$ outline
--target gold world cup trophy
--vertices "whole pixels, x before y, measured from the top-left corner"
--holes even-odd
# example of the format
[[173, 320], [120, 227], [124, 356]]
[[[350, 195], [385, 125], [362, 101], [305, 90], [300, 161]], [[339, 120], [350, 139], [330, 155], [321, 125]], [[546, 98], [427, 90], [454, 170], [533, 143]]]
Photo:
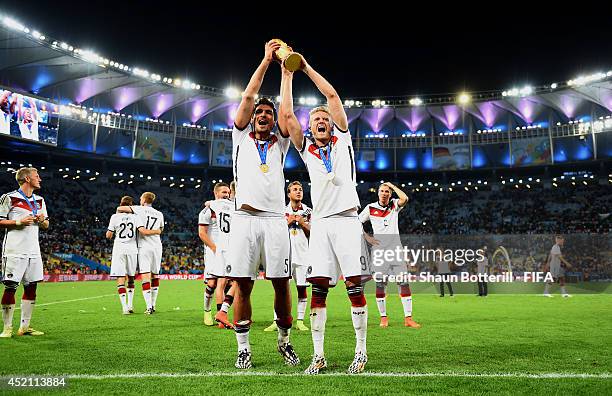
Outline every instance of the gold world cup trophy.
[[298, 54], [294, 53], [292, 49], [288, 44], [283, 41], [279, 39], [273, 39], [270, 40], [278, 43], [282, 46], [274, 52], [274, 58], [283, 64], [288, 71], [294, 72], [303, 68], [304, 66], [302, 62], [301, 58]]

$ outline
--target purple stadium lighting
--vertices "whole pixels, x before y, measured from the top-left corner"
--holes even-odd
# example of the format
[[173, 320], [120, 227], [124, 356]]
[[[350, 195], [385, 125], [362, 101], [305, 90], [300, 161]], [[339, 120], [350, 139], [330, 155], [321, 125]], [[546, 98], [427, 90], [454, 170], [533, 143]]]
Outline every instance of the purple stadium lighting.
[[422, 107], [415, 107], [411, 108], [400, 108], [396, 109], [396, 117], [406, 125], [411, 132], [416, 132], [421, 126], [424, 121], [430, 117], [426, 109]]
[[389, 108], [379, 108], [375, 109], [367, 109], [363, 111], [361, 118], [365, 120], [372, 130], [377, 133], [388, 123], [393, 119], [394, 113], [393, 109]]
[[481, 102], [479, 103], [475, 103], [475, 105], [478, 109], [480, 116], [475, 112], [474, 115], [478, 118], [489, 128], [493, 127], [497, 122], [499, 118], [503, 113], [500, 109], [491, 102]]
[[457, 106], [453, 105], [448, 105], [450, 106], [434, 107], [429, 109], [430, 113], [444, 125], [447, 129], [451, 130], [455, 130], [459, 121], [461, 117], [461, 108]]
[[[112, 106], [115, 111], [120, 111], [136, 101], [141, 97], [142, 93], [139, 88], [134, 88], [124, 87], [111, 91], [110, 95], [111, 101]], [[157, 115], [154, 117], [158, 117]]]

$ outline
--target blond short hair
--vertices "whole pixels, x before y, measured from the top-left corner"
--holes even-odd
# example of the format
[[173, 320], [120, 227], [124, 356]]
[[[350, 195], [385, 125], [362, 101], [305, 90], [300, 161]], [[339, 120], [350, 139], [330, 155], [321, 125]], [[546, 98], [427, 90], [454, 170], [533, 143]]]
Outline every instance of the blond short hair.
[[30, 177], [33, 172], [38, 172], [37, 168], [29, 167], [23, 167], [18, 170], [17, 169], [16, 176], [15, 175], [16, 180], [20, 186], [24, 184], [26, 181], [26, 177]]
[[151, 204], [155, 201], [156, 197], [156, 195], [152, 192], [146, 192], [142, 194], [142, 197], [147, 204]]
[[332, 119], [332, 115], [330, 111], [328, 106], [324, 105], [320, 105], [322, 106], [318, 106], [310, 110], [309, 115], [309, 120], [315, 112], [324, 112], [328, 114], [330, 118], [331, 121]]

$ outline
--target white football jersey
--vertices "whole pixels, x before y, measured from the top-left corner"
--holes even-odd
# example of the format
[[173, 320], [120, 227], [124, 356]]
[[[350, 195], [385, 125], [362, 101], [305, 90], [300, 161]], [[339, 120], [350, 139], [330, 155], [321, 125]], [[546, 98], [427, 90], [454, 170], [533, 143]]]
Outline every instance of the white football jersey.
[[262, 162], [259, 155], [258, 146], [262, 150], [264, 142], [256, 140], [251, 124], [241, 131], [235, 125], [232, 133], [233, 147], [233, 173], [237, 186], [235, 201], [238, 210], [245, 204], [261, 211], [283, 215], [285, 205], [285, 179], [283, 169], [291, 139], [283, 137], [279, 133], [271, 135], [266, 158], [267, 172], [263, 172], [260, 166]]
[[383, 206], [378, 202], [368, 204], [359, 215], [359, 218], [362, 223], [371, 222], [374, 235], [375, 234], [391, 234], [395, 235], [399, 234], [399, 225], [398, 223], [399, 213], [403, 208], [399, 206], [399, 199], [397, 198], [391, 200], [387, 206]]
[[206, 206], [199, 214], [199, 218], [198, 222], [199, 226], [208, 226], [208, 234], [212, 241], [217, 244], [219, 233], [218, 223], [217, 218], [217, 214], [212, 210], [210, 206]]
[[[140, 220], [146, 229], [151, 230], [158, 230], [164, 228], [164, 217], [162, 213], [150, 206], [131, 206], [134, 213], [140, 217]], [[161, 239], [160, 235], [139, 235], [138, 245], [139, 249], [158, 249], [162, 247]]]
[[21, 135], [22, 138], [30, 139], [38, 141], [39, 140], [38, 127], [38, 121], [34, 120], [31, 123], [19, 122], [19, 128]]
[[[288, 224], [290, 234], [291, 250], [292, 264], [302, 266], [308, 264], [307, 259], [308, 247], [309, 243], [305, 233], [301, 226], [296, 222]], [[303, 203], [300, 204], [296, 211], [294, 210], [290, 202], [286, 207], [285, 213], [286, 219], [291, 215], [298, 215], [304, 217], [306, 222], [310, 222], [312, 210]]]
[[[2, 247], [2, 253], [3, 257], [40, 257], [39, 232], [39, 225], [35, 223], [18, 229], [6, 229]], [[18, 190], [3, 195], [0, 199], [0, 219], [7, 220], [16, 220], [29, 215], [33, 215], [34, 204], [38, 214], [44, 214], [46, 220], [48, 216], [45, 201], [41, 196], [34, 194], [30, 197], [25, 198], [20, 194]]]
[[550, 266], [551, 270], [561, 268], [561, 263], [560, 259], [561, 253], [561, 249], [559, 245], [555, 244], [552, 248], [550, 252]]
[[335, 175], [334, 183], [328, 179], [328, 173], [323, 161], [320, 156], [319, 149], [311, 140], [304, 138], [300, 154], [308, 170], [311, 182], [311, 195], [313, 207], [312, 218], [316, 219], [330, 216], [345, 212], [351, 209], [360, 207], [360, 203], [355, 186], [356, 174], [354, 155], [350, 131], [345, 132], [336, 132], [331, 138], [331, 152], [332, 170]]
[[108, 230], [114, 232], [114, 237], [113, 254], [138, 254], [138, 229], [144, 226], [139, 215], [128, 213], [117, 213], [112, 215], [109, 223]]
[[211, 212], [215, 213], [218, 232], [218, 236], [215, 242], [218, 251], [227, 251], [229, 244], [229, 238], [231, 227], [231, 217], [234, 211], [234, 201], [227, 199], [219, 199], [211, 202], [210, 205]]

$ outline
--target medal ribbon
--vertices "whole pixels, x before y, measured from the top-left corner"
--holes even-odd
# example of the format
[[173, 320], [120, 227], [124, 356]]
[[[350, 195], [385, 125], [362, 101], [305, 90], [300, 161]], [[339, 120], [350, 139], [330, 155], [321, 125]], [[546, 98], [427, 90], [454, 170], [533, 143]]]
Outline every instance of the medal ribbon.
[[[331, 139], [326, 146], [318, 148], [320, 156], [326, 169], [327, 173], [331, 173], [332, 171], [332, 167], [331, 149], [332, 151], [331, 143]], [[328, 155], [324, 155], [324, 151], [323, 148], [326, 148], [327, 153], [326, 154]]]
[[[34, 216], [36, 216], [39, 208], [33, 196], [32, 197], [32, 202], [30, 202], [30, 201], [23, 191], [20, 188], [18, 191], [23, 197], [30, 208]], [[33, 206], [32, 204], [33, 201]]]

